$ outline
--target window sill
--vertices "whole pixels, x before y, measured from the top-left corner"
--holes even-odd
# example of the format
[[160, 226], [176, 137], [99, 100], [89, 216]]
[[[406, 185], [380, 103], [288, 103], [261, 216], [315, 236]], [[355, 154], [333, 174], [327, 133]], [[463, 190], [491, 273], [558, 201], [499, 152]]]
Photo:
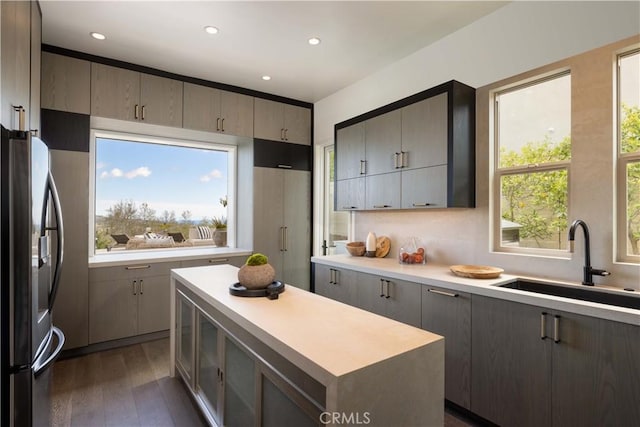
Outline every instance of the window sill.
[[217, 258], [233, 256], [247, 256], [252, 254], [251, 250], [245, 249], [224, 247], [222, 248], [211, 247], [201, 248], [196, 247], [194, 248], [187, 248], [159, 250], [160, 249], [150, 250], [130, 251], [128, 252], [122, 251], [96, 255], [89, 257], [88, 266], [92, 268], [111, 266], [127, 265], [133, 262], [168, 262], [190, 260], [205, 258]]

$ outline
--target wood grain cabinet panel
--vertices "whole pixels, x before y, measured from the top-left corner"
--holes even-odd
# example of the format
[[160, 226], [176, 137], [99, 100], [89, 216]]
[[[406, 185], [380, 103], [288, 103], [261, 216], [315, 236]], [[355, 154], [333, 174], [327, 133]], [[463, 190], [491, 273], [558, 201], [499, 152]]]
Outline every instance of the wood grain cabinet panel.
[[394, 172], [385, 174], [365, 176], [365, 209], [372, 210], [399, 209], [401, 206], [401, 194], [400, 190], [401, 184], [401, 176], [400, 172]]
[[41, 94], [42, 108], [84, 114], [91, 114], [91, 62], [47, 52], [42, 52], [42, 77]]
[[401, 149], [401, 110], [396, 110], [370, 119], [365, 122], [366, 166], [366, 171], [367, 175], [372, 175], [393, 172], [399, 169], [398, 156]]
[[336, 181], [336, 210], [362, 210], [365, 206], [365, 196], [366, 178], [363, 177], [359, 178], [355, 178]]
[[422, 328], [445, 337], [445, 398], [467, 409], [471, 410], [471, 294], [425, 285], [422, 290], [422, 315], [421, 324]]
[[183, 82], [179, 81], [97, 63], [91, 63], [91, 115], [103, 117], [177, 127], [182, 127]]
[[233, 135], [251, 137], [253, 136], [253, 97], [231, 92], [219, 90], [214, 88], [188, 83], [184, 83], [184, 113], [183, 126], [186, 128]]
[[290, 105], [260, 98], [256, 98], [254, 106], [254, 137], [257, 138], [309, 145], [311, 142], [311, 111], [307, 108]]
[[324, 296], [331, 299], [351, 305], [356, 305], [356, 286], [357, 274], [354, 270], [343, 269], [317, 264], [315, 266], [315, 292], [320, 295]]
[[356, 306], [363, 309], [413, 326], [420, 327], [421, 323], [421, 285], [415, 283], [374, 275], [363, 273], [357, 273]]
[[365, 144], [364, 123], [358, 123], [358, 124], [337, 130], [337, 139], [341, 142], [336, 145], [335, 166], [336, 180], [341, 180], [361, 177], [366, 173], [365, 152]]

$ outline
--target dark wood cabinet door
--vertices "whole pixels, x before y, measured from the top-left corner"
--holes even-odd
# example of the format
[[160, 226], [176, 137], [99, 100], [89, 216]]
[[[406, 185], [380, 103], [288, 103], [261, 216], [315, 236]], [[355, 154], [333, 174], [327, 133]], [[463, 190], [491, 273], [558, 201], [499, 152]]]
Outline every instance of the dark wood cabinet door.
[[[471, 411], [493, 422], [503, 426], [529, 426], [534, 427], [551, 425], [551, 371], [552, 363], [551, 354], [553, 342], [551, 339], [541, 339], [541, 322], [544, 310], [538, 307], [497, 299], [472, 295], [472, 336]], [[552, 322], [551, 317], [547, 316], [548, 322]]]

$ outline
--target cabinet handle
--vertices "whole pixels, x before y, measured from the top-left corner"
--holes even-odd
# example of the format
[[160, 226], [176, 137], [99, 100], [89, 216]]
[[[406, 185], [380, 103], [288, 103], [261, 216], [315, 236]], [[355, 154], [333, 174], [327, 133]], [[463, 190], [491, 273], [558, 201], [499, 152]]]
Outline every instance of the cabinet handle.
[[222, 118], [221, 121], [221, 131], [224, 132], [225, 132], [224, 126], [224, 122], [225, 118]]
[[390, 298], [389, 287], [390, 289], [390, 282], [389, 280], [385, 280], [386, 284], [386, 291], [385, 298], [388, 299]]
[[145, 111], [146, 107], [147, 106], [143, 105], [141, 111], [142, 112], [141, 116], [141, 120], [145, 120]]
[[560, 343], [560, 329], [559, 331], [560, 325], [560, 316], [555, 314], [554, 319], [554, 343]]
[[330, 273], [329, 284], [334, 284], [334, 271], [333, 269], [329, 269]]
[[380, 296], [381, 298], [385, 296], [383, 287], [384, 285], [384, 281], [381, 277], [380, 282]]
[[355, 206], [343, 206], [342, 209], [348, 210], [357, 209], [357, 207]]
[[415, 207], [426, 207], [431, 206], [434, 204], [430, 203], [413, 203], [412, 206]]
[[277, 167], [279, 168], [288, 169], [292, 169], [292, 166], [291, 165], [283, 164], [278, 164]]
[[288, 129], [285, 128], [284, 131], [284, 140], [287, 141], [288, 141], [288, 134], [287, 136]]
[[284, 132], [284, 128], [281, 128], [281, 140], [285, 140]]
[[366, 173], [366, 160], [360, 160], [360, 175], [365, 175]]
[[449, 297], [453, 297], [455, 298], [459, 296], [460, 295], [456, 293], [452, 293], [438, 290], [429, 288], [428, 291], [428, 292], [432, 293]]
[[395, 154], [394, 152], [394, 168], [397, 169], [399, 168], [399, 164], [398, 162], [400, 154], [401, 153], [396, 152]]
[[216, 120], [216, 131], [220, 131], [220, 119], [219, 116]]
[[284, 229], [284, 251], [288, 251], [288, 246], [287, 242], [288, 238], [288, 227], [285, 226]]
[[540, 336], [542, 340], [544, 340], [549, 337], [546, 336], [546, 317], [547, 313], [546, 312], [542, 312], [541, 314], [540, 325], [541, 330], [540, 331]]
[[386, 208], [390, 208], [393, 206], [389, 205], [386, 205], [386, 204], [384, 205], [374, 205], [373, 207], [377, 209]]
[[282, 251], [284, 251], [284, 227], [280, 227], [280, 246], [279, 250]]
[[210, 264], [215, 264], [228, 262], [230, 260], [227, 258], [223, 258], [219, 259], [209, 259], [208, 262]]
[[408, 163], [406, 159], [405, 154], [408, 155], [408, 152], [401, 151], [400, 153], [401, 157], [401, 168], [405, 168], [408, 167]]
[[133, 295], [137, 295], [137, 280], [134, 280], [132, 283]]
[[150, 268], [150, 265], [140, 265], [136, 266], [130, 266], [124, 267], [128, 270], [133, 270], [146, 269]]
[[140, 279], [139, 284], [139, 294], [142, 295], [143, 293], [143, 279]]
[[134, 109], [134, 118], [137, 119], [139, 118], [139, 105], [137, 104], [135, 104]]
[[38, 135], [38, 129], [31, 129], [30, 132], [32, 135], [32, 136], [37, 137]]

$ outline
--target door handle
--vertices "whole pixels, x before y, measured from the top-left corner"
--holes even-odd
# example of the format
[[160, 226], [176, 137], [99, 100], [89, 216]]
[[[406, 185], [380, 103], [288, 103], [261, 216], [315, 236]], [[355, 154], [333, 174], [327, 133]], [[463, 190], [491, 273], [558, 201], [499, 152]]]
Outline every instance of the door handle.
[[389, 287], [390, 289], [390, 282], [389, 280], [385, 280], [386, 284], [386, 291], [385, 298], [388, 299], [390, 298]]
[[281, 140], [285, 140], [284, 132], [284, 128], [281, 128]]
[[146, 106], [144, 105], [143, 104], [141, 111], [142, 112], [141, 116], [141, 120], [145, 120], [145, 110]]
[[[59, 286], [61, 273], [64, 257], [64, 227], [58, 191], [50, 171], [47, 177], [47, 188], [45, 194], [50, 193], [52, 198], [56, 227], [47, 227], [47, 229], [56, 231], [57, 238], [56, 253], [56, 260], [49, 298], [48, 305], [49, 310], [52, 310]], [[47, 214], [46, 209], [47, 203], [44, 202], [41, 219], [41, 224], [46, 224]], [[41, 232], [41, 236], [44, 236], [44, 228]]]
[[391, 208], [393, 206], [389, 205], [383, 204], [385, 205], [374, 205], [373, 207], [377, 209], [387, 208]]
[[542, 340], [544, 340], [549, 337], [546, 336], [546, 317], [547, 313], [546, 312], [542, 312], [541, 314], [540, 327], [540, 336]]
[[399, 168], [399, 164], [398, 160], [399, 160], [400, 153], [396, 152], [395, 154], [394, 152], [394, 168], [397, 169]]
[[406, 159], [405, 154], [408, 155], [408, 152], [401, 151], [400, 154], [400, 158], [401, 162], [399, 167], [404, 168], [408, 167], [408, 163]]
[[216, 120], [216, 131], [220, 131], [220, 119], [219, 116]]
[[285, 128], [284, 131], [284, 140], [287, 141], [288, 141], [288, 137], [287, 135], [288, 129]]
[[137, 119], [139, 118], [139, 105], [137, 104], [135, 104], [134, 109], [134, 118]]
[[146, 269], [150, 268], [150, 265], [138, 265], [136, 266], [128, 266], [126, 268], [125, 266], [126, 270], [131, 270]]
[[225, 132], [224, 126], [224, 122], [225, 118], [222, 118], [221, 121], [221, 131], [224, 132]]
[[140, 279], [139, 284], [139, 294], [142, 295], [143, 293], [143, 279]]
[[[48, 340], [51, 341], [51, 335], [56, 335], [58, 343], [54, 351], [50, 354], [48, 358], [42, 362], [40, 360], [36, 360], [33, 365], [34, 376], [37, 377], [45, 371], [57, 358], [61, 352], [65, 342], [65, 335], [58, 327], [52, 326], [49, 336]], [[45, 348], [49, 347], [47, 345]]]
[[132, 283], [133, 295], [137, 295], [137, 280], [134, 280]]
[[432, 204], [430, 203], [413, 203], [412, 206], [415, 207], [425, 207], [432, 206]]
[[288, 251], [288, 246], [287, 242], [288, 238], [288, 227], [285, 226], [284, 229], [284, 251]]
[[381, 298], [385, 296], [383, 287], [384, 285], [384, 281], [381, 277], [380, 279], [380, 296]]

